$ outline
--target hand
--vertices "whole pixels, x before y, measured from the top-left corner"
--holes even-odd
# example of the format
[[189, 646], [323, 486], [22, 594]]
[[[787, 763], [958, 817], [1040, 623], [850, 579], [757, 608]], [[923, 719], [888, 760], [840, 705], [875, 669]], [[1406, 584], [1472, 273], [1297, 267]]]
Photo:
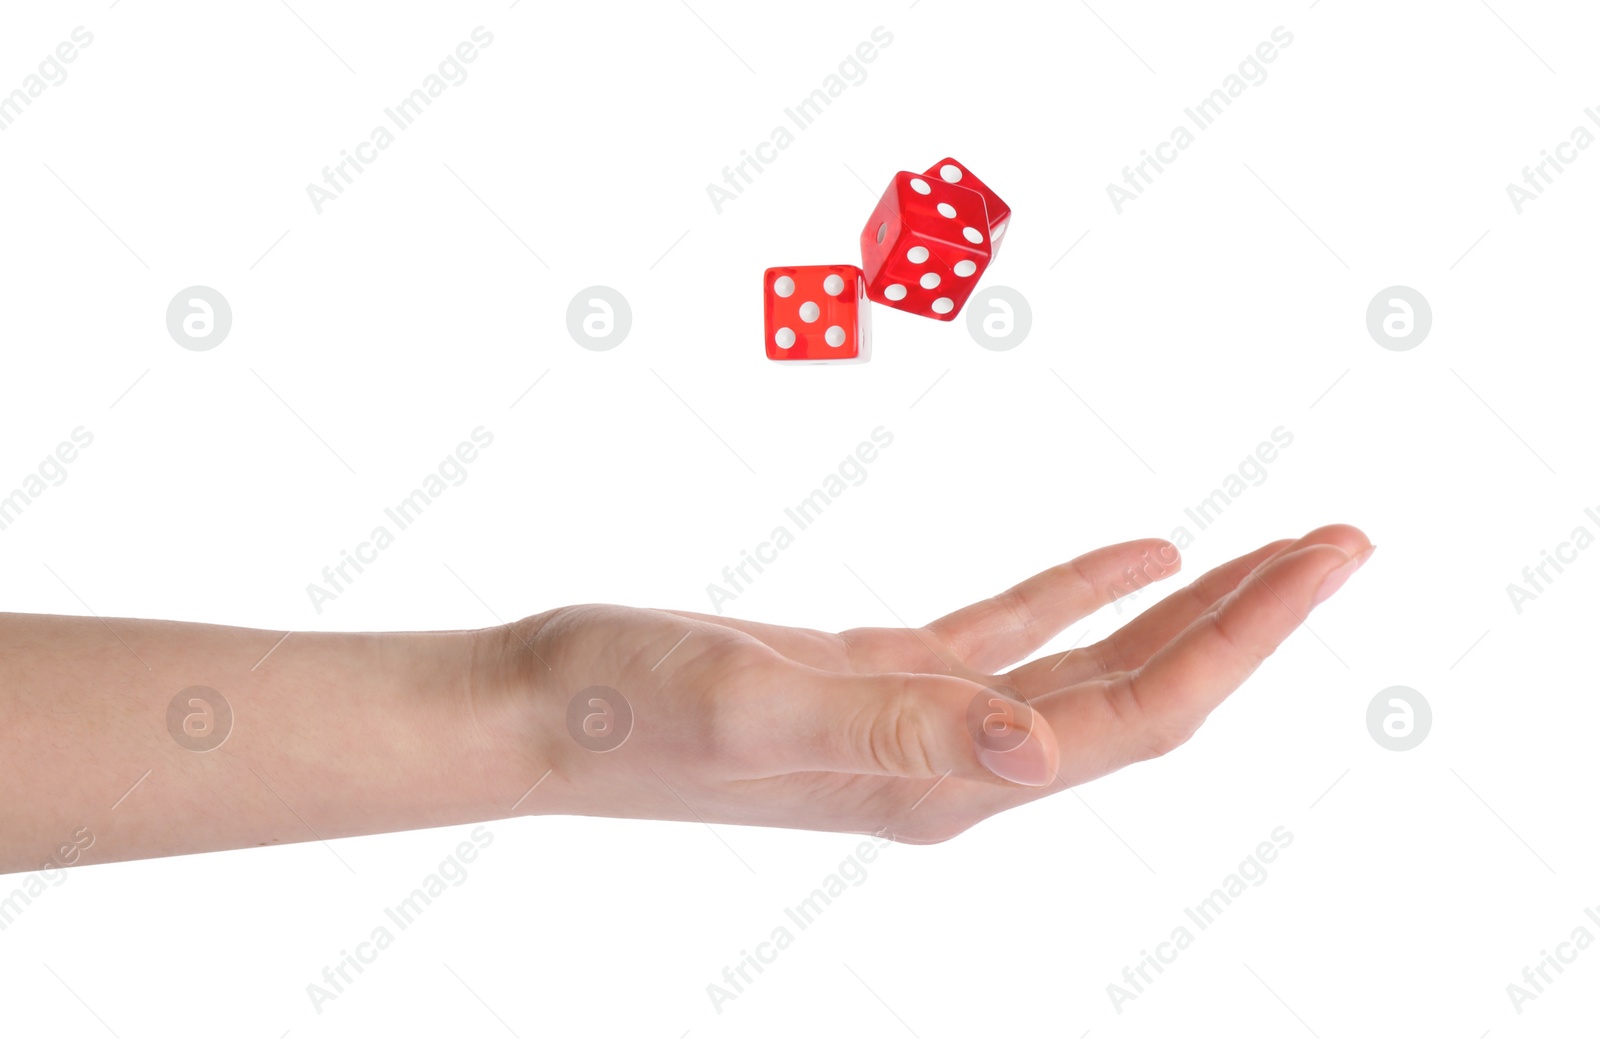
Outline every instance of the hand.
[[[917, 629], [860, 628], [834, 634], [688, 613], [595, 605], [560, 608], [502, 629], [511, 676], [487, 719], [511, 744], [551, 770], [522, 811], [691, 820], [880, 834], [913, 844], [945, 841], [990, 815], [1167, 752], [1186, 742], [1214, 708], [1366, 560], [1374, 547], [1358, 529], [1337, 524], [1270, 544], [1218, 567], [1095, 644], [1002, 670], [1038, 650], [1064, 628], [1123, 594], [1179, 570], [1178, 550], [1163, 540], [1141, 540], [1099, 549]], [[619, 692], [633, 718], [622, 744], [603, 752], [586, 749], [568, 734], [568, 707], [575, 696], [596, 686]], [[608, 721], [592, 693], [579, 704], [579, 715]]]

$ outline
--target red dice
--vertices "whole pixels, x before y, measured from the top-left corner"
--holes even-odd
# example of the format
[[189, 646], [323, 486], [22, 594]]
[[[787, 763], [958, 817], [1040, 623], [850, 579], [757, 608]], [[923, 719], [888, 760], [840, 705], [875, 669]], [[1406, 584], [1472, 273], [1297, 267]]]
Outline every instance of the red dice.
[[[956, 316], [992, 257], [989, 216], [984, 195], [974, 188], [951, 182], [939, 174], [898, 173], [865, 225], [860, 239], [867, 296], [873, 300], [901, 310], [941, 320], [951, 320]], [[965, 179], [969, 174], [950, 163]]]
[[948, 322], [958, 315], [992, 261], [1011, 220], [1010, 206], [960, 162], [947, 156], [922, 173], [898, 172], [875, 208], [860, 236], [862, 265], [774, 267], [764, 273], [765, 354], [775, 361], [844, 362], [868, 360], [870, 331], [868, 299], [907, 312]]
[[865, 283], [862, 270], [851, 265], [769, 267], [764, 274], [764, 311], [767, 358], [778, 361], [849, 362], [868, 360], [870, 348], [870, 313], [866, 304]]
[[988, 232], [991, 256], [997, 253], [1010, 220], [1011, 211], [1009, 206], [986, 185], [955, 159], [947, 157], [928, 169], [925, 174], [930, 177], [936, 176], [948, 183], [956, 184], [976, 191], [983, 196], [989, 221]]

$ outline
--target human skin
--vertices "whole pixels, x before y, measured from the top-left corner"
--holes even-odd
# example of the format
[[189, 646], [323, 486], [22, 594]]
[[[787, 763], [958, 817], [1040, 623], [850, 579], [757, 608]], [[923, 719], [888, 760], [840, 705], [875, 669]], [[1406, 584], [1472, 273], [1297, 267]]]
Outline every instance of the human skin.
[[[573, 814], [776, 826], [875, 834], [914, 844], [947, 840], [989, 816], [1174, 749], [1372, 554], [1361, 531], [1339, 524], [1265, 546], [1220, 566], [1142, 613], [1103, 641], [1019, 665], [1069, 625], [1123, 594], [1178, 571], [1178, 551], [1164, 540], [1139, 540], [1096, 550], [917, 629], [862, 628], [832, 634], [674, 611], [595, 605], [563, 607], [506, 625], [473, 631], [293, 634], [180, 622], [0, 614], [0, 783], [0, 871], [7, 872], [359, 835], [536, 814]], [[234, 714], [225, 741], [210, 751], [187, 750], [168, 730], [168, 707], [178, 692], [199, 685], [221, 692]], [[621, 745], [601, 752], [581, 745], [567, 726], [575, 696], [584, 715], [597, 687], [617, 691], [633, 716]]]

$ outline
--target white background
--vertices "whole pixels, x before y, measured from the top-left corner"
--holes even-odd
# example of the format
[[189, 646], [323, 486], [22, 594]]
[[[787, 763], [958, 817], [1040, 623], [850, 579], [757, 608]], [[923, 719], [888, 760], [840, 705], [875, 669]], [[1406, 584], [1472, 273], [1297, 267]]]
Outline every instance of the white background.
[[[1360, 524], [1380, 547], [1369, 565], [1177, 753], [1002, 816], [936, 848], [893, 847], [742, 995], [717, 1013], [705, 989], [848, 856], [858, 837], [555, 817], [502, 821], [470, 873], [319, 1015], [305, 990], [466, 836], [459, 828], [75, 870], [0, 934], [0, 1001], [7, 1034], [225, 1035], [989, 1035], [1568, 1035], [1595, 1017], [1600, 951], [1589, 949], [1519, 1015], [1505, 989], [1600, 905], [1592, 805], [1597, 702], [1590, 654], [1600, 553], [1585, 553], [1518, 614], [1505, 588], [1600, 506], [1593, 464], [1593, 250], [1600, 149], [1585, 152], [1519, 215], [1505, 190], [1600, 104], [1592, 13], [1560, 4], [1248, 3], [1233, 5], [839, 3], [337, 5], [63, 4], [8, 11], [0, 43], [0, 91], [11, 91], [79, 24], [95, 41], [0, 137], [4, 366], [0, 386], [0, 493], [9, 493], [77, 425], [95, 442], [0, 539], [5, 610], [204, 620], [297, 631], [473, 627], [580, 600], [707, 609], [706, 588], [881, 424], [894, 446], [732, 606], [739, 616], [829, 628], [925, 620], [1097, 545], [1189, 527], [1188, 576], [1265, 541], [1337, 520]], [[1032, 303], [1032, 333], [1006, 353], [979, 349], [965, 328], [878, 309], [870, 364], [784, 367], [763, 357], [758, 282], [770, 264], [857, 262], [856, 236], [882, 184], [950, 153], [1011, 202], [1015, 221], [985, 284], [1013, 286]], [[477, 425], [496, 437], [469, 474], [320, 615], [304, 590]], [[454, 85], [320, 216], [305, 191], [480, 24], [495, 38]], [[1294, 842], [1247, 893], [1120, 1014], [1106, 990], [1279, 825]], [[1294, 42], [1142, 196], [1116, 213], [1105, 191], [1281, 24]], [[705, 192], [879, 26], [894, 42], [736, 201], [716, 213]], [[216, 350], [181, 350], [164, 325], [172, 296], [197, 283], [227, 296], [234, 328]], [[1399, 683], [1432, 703], [1434, 730], [1415, 751], [1383, 750], [1365, 728], [1368, 701]], [[1396, 283], [1427, 296], [1434, 327], [1416, 350], [1383, 350], [1365, 328], [1369, 300]], [[565, 326], [573, 294], [598, 283], [628, 297], [634, 327], [616, 350], [581, 349]], [[1295, 438], [1267, 473], [1203, 533], [1184, 516], [1279, 425]], [[1125, 605], [1078, 624], [1055, 647], [1101, 637], [1131, 614]]]

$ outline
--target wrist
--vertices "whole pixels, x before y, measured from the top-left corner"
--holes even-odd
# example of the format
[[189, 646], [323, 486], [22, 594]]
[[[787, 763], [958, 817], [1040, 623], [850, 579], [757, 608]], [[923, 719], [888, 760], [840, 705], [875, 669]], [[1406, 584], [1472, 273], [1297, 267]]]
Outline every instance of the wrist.
[[565, 786], [571, 742], [565, 730], [565, 706], [552, 665], [554, 622], [563, 611], [555, 610], [473, 633], [466, 696], [485, 738], [484, 758], [491, 763], [495, 791], [512, 793], [499, 806], [499, 816], [561, 813], [557, 793]]
[[[505, 708], [494, 694], [499, 645], [493, 629], [431, 632], [336, 634], [309, 637], [279, 663], [278, 690], [257, 734], [241, 726], [238, 750], [250, 760], [266, 763], [261, 771], [320, 835], [346, 835], [466, 823], [504, 817], [527, 783], [517, 786], [523, 773], [534, 765], [507, 755], [497, 737], [496, 714]], [[317, 697], [311, 715], [318, 724], [296, 734], [295, 715], [304, 713], [308, 696]], [[291, 660], [299, 674], [288, 673]]]

